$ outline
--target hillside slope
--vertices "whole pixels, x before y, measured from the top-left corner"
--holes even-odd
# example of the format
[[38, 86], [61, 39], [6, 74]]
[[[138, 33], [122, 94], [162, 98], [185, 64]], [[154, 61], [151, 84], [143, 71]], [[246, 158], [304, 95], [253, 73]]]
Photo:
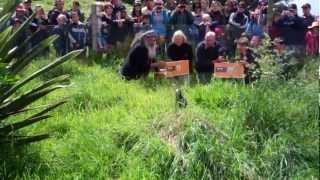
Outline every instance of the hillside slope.
[[[151, 76], [144, 80], [127, 82], [121, 79], [114, 68], [97, 66], [86, 66], [74, 61], [66, 64], [52, 72], [48, 72], [39, 82], [55, 74], [69, 73], [72, 78], [71, 87], [51, 95], [45, 102], [62, 97], [69, 97], [69, 103], [55, 112], [55, 117], [30, 129], [25, 129], [26, 133], [46, 131], [53, 131], [53, 138], [31, 146], [13, 155], [1, 156], [0, 174], [3, 179], [17, 178], [34, 179], [221, 179], [253, 179], [264, 178], [277, 179], [281, 178], [312, 179], [319, 177], [319, 126], [318, 86], [316, 71], [318, 61], [314, 61], [302, 71], [297, 79], [288, 82], [273, 80], [264, 80], [253, 86], [245, 86], [241, 83], [217, 80], [207, 86], [193, 84], [181, 87], [188, 101], [188, 108], [180, 110], [175, 107], [175, 85], [169, 81], [155, 81]], [[49, 62], [46, 60], [39, 60], [29, 70], [37, 69], [40, 65]]]

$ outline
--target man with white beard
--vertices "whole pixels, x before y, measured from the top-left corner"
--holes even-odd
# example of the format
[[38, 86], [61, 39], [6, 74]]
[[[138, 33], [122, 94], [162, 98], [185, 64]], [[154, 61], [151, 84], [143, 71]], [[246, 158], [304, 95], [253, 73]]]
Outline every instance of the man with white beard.
[[120, 74], [127, 80], [138, 79], [147, 76], [149, 72], [151, 67], [151, 63], [155, 60], [157, 47], [156, 40], [156, 34], [152, 31], [147, 31], [133, 41], [131, 47], [124, 64], [120, 70]]

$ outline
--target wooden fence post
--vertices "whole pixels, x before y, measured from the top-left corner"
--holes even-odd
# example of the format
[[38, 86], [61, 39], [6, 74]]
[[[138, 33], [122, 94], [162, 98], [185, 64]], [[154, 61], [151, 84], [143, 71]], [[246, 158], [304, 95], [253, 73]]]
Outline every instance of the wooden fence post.
[[98, 4], [97, 2], [93, 4], [92, 3], [91, 10], [91, 38], [92, 48], [93, 52], [97, 52], [98, 47], [97, 46], [97, 41], [98, 25], [98, 19], [97, 12]]

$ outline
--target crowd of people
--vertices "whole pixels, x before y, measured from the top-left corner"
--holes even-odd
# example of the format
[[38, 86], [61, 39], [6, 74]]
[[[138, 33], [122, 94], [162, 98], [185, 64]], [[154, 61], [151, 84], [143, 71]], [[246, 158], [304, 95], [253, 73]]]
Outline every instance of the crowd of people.
[[[275, 6], [271, 24], [268, 24], [268, 0], [251, 1], [225, 0], [196, 0], [192, 2], [185, 0], [147, 0], [143, 2], [136, 0], [132, 3], [132, 9], [130, 13], [121, 0], [103, 0], [97, 10], [98, 34], [92, 36], [93, 17], [90, 11], [86, 17], [78, 0], [73, 0], [71, 9], [66, 10], [64, 0], [53, 0], [54, 6], [47, 14], [41, 5], [33, 6], [32, 0], [24, 0], [22, 4], [18, 5], [10, 23], [14, 31], [18, 29], [24, 21], [34, 13], [34, 17], [30, 24], [30, 28], [21, 35], [21, 40], [29, 36], [31, 40], [30, 46], [34, 46], [49, 36], [55, 34], [59, 36], [54, 45], [58, 57], [70, 51], [92, 47], [92, 37], [96, 38], [99, 52], [107, 52], [119, 44], [124, 43], [130, 37], [134, 37], [129, 53], [120, 73], [127, 79], [136, 79], [149, 72], [152, 64], [156, 59], [157, 54], [163, 54], [173, 61], [185, 59], [190, 61], [190, 70], [195, 69], [201, 82], [209, 83], [213, 72], [212, 61], [224, 61], [235, 57], [237, 53], [241, 59], [247, 62], [247, 66], [255, 70], [260, 67], [252, 49], [259, 47], [266, 34], [270, 36], [276, 53], [281, 56], [290, 51], [294, 52], [296, 56], [313, 55], [318, 55], [319, 49], [319, 19], [310, 13], [311, 5], [307, 3], [302, 6], [303, 14], [299, 17], [295, 3], [288, 6], [280, 5]], [[256, 79], [251, 70], [247, 67], [248, 81]]]
[[86, 23], [82, 23], [85, 21], [84, 13], [80, 9], [80, 3], [77, 1], [73, 1], [73, 7], [69, 10], [65, 10], [64, 4], [64, 0], [54, 0], [54, 8], [47, 13], [46, 13], [42, 5], [35, 5], [33, 8], [32, 0], [25, 0], [16, 7], [14, 15], [8, 23], [8, 26], [12, 26], [12, 30], [13, 32], [17, 31], [22, 24], [30, 17], [34, 14], [33, 18], [30, 23], [28, 28], [25, 29], [20, 35], [16, 43], [18, 44], [22, 42], [26, 39], [30, 38], [30, 42], [29, 46], [32, 47], [38, 44], [45, 39], [52, 35], [57, 35], [58, 37], [54, 44], [55, 49], [58, 56], [61, 56], [73, 50], [84, 49], [88, 44], [88, 27]]

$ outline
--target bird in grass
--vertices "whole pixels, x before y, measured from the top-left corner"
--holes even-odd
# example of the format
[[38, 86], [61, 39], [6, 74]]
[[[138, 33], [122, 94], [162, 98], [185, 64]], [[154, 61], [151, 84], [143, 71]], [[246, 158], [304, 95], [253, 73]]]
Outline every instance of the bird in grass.
[[176, 89], [176, 107], [181, 108], [186, 108], [187, 106], [187, 100], [183, 95], [181, 90], [180, 89]]

